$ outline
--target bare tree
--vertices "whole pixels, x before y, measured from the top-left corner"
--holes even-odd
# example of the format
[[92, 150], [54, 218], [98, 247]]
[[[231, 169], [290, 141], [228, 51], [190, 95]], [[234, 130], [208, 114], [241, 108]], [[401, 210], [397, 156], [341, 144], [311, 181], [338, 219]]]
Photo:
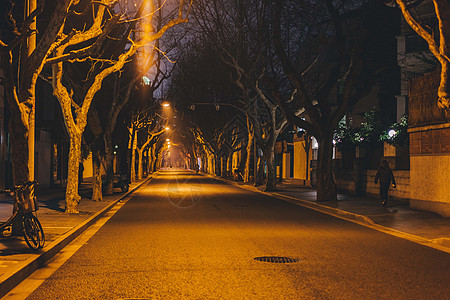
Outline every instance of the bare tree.
[[138, 161], [138, 171], [137, 180], [143, 179], [143, 172], [144, 168], [143, 161], [143, 155], [144, 151], [152, 142], [154, 143], [156, 138], [165, 132], [166, 132], [166, 128], [168, 124], [167, 119], [163, 124], [163, 121], [156, 117], [157, 113], [150, 121], [147, 125], [146, 135], [145, 139], [140, 147], [137, 147]]
[[[326, 0], [319, 2], [310, 0], [309, 5], [303, 6], [295, 1], [276, 0], [274, 8], [273, 29], [273, 39], [276, 52], [284, 73], [288, 79], [291, 89], [289, 93], [283, 93], [278, 87], [272, 88], [273, 95], [282, 106], [290, 122], [304, 129], [318, 140], [319, 146], [317, 174], [317, 201], [336, 201], [336, 189], [332, 172], [332, 162], [333, 136], [338, 123], [348, 111], [351, 105], [368, 93], [376, 77], [376, 66], [369, 61], [377, 54], [371, 51], [379, 49], [371, 45], [373, 49], [369, 48], [367, 42], [374, 36], [364, 24], [366, 12], [380, 12], [380, 6], [366, 7], [363, 2]], [[375, 31], [383, 25], [370, 26]], [[380, 16], [377, 20], [380, 24], [384, 20]], [[277, 80], [272, 80], [272, 85], [276, 84]]]
[[[129, 36], [129, 47], [115, 59], [96, 58], [97, 51], [116, 25], [121, 21], [120, 16], [115, 14], [109, 6], [112, 2], [105, 0], [100, 2], [94, 1], [88, 5], [96, 8], [91, 11], [95, 15], [91, 24], [83, 22], [80, 30], [75, 30], [68, 34], [63, 31], [59, 31], [58, 42], [54, 50], [54, 56], [50, 58], [47, 63], [52, 65], [52, 83], [54, 94], [60, 103], [70, 140], [68, 179], [66, 191], [66, 213], [77, 213], [77, 205], [80, 199], [78, 192], [78, 171], [80, 156], [81, 138], [87, 123], [87, 115], [95, 94], [100, 90], [103, 80], [109, 75], [120, 70], [138, 49], [157, 40], [170, 28], [178, 24], [187, 22], [187, 18], [183, 15], [184, 1], [180, 1], [179, 11], [176, 17], [168, 21], [159, 31], [133, 38]], [[79, 96], [78, 102], [73, 96], [74, 92], [63, 83], [64, 61], [92, 61], [92, 67], [88, 75], [92, 78], [91, 85]], [[152, 12], [158, 8], [150, 1]], [[107, 66], [97, 66], [98, 61]], [[150, 13], [147, 17], [151, 19], [154, 15]]]
[[[63, 0], [47, 4], [41, 0], [36, 10], [32, 12], [21, 23], [16, 20], [13, 6], [9, 9], [8, 17], [12, 38], [8, 40], [6, 33], [0, 41], [0, 54], [1, 66], [5, 73], [4, 81], [6, 97], [11, 114], [9, 127], [10, 133], [14, 184], [19, 184], [28, 181], [32, 178], [29, 167], [29, 152], [28, 139], [30, 124], [33, 119], [33, 113], [35, 105], [35, 86], [41, 72], [49, 57], [57, 45], [56, 41], [69, 13], [72, 13], [71, 8], [73, 1]], [[41, 14], [45, 7], [46, 13], [50, 13], [47, 26], [43, 25], [35, 49], [30, 54], [27, 38], [33, 35], [37, 35], [36, 31], [32, 26], [34, 19]], [[18, 12], [18, 16], [24, 12]]]
[[[438, 106], [446, 111], [447, 116], [450, 116], [450, 89], [449, 85], [450, 67], [450, 4], [448, 0], [432, 0], [434, 7], [434, 12], [438, 22], [437, 32], [428, 26], [420, 22], [420, 18], [414, 16], [412, 10], [413, 6], [408, 4], [416, 1], [399, 0], [395, 0], [400, 8], [405, 19], [412, 29], [427, 42], [430, 50], [440, 63], [441, 67], [440, 84], [438, 90]], [[389, 3], [393, 1], [385, 1]]]
[[248, 127], [250, 137], [253, 130], [258, 146], [262, 149], [267, 166], [266, 191], [276, 190], [275, 158], [274, 154], [276, 141], [280, 133], [287, 125], [287, 121], [280, 106], [272, 96], [268, 86], [260, 81], [268, 72], [275, 76], [279, 71], [275, 66], [273, 47], [267, 38], [270, 34], [270, 8], [265, 1], [230, 1], [224, 0], [211, 2], [207, 1], [197, 1], [193, 14], [203, 33], [216, 47], [218, 57], [233, 70], [233, 82], [241, 91], [239, 99], [245, 103], [244, 105], [252, 107], [252, 112], [248, 112], [252, 125]]

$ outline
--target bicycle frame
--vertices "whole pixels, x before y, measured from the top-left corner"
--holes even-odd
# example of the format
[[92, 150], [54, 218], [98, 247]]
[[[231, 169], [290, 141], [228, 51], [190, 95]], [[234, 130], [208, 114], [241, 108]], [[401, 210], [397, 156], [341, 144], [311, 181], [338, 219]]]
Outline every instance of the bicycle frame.
[[[45, 242], [45, 238], [42, 226], [36, 216], [33, 214], [38, 208], [34, 194], [34, 185], [38, 183], [32, 181], [14, 187], [14, 208], [13, 215], [5, 222], [0, 222], [0, 238], [8, 238], [16, 236], [21, 236], [23, 235], [27, 244], [31, 249], [35, 250], [43, 247]], [[24, 193], [27, 188], [30, 188], [30, 201], [25, 201]]]
[[23, 232], [22, 220], [24, 216], [24, 214], [20, 209], [13, 213], [13, 215], [5, 222], [0, 222], [0, 238], [7, 238], [15, 236], [21, 236]]

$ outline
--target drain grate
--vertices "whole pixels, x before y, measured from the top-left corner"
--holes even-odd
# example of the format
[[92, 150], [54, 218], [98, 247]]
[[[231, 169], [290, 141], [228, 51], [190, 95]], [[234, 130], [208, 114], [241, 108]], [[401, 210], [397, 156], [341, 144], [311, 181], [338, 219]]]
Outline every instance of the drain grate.
[[261, 257], [257, 257], [253, 259], [255, 260], [264, 262], [275, 263], [295, 263], [300, 261], [300, 259], [296, 258], [288, 257], [270, 256], [265, 256]]

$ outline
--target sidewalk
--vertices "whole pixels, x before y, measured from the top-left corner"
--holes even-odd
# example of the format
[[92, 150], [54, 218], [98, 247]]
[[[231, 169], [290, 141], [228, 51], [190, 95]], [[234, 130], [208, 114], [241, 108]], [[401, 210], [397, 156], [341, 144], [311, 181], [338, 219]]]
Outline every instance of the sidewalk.
[[356, 196], [345, 194], [338, 194], [338, 202], [316, 202], [316, 191], [313, 189], [293, 184], [286, 182], [277, 184], [277, 192], [263, 192], [264, 186], [255, 187], [249, 184], [219, 178], [219, 179], [234, 185], [250, 190], [268, 194], [275, 197], [354, 222], [381, 231], [450, 253], [450, 218], [446, 218], [434, 213], [430, 212], [415, 210], [410, 208], [407, 202], [399, 200], [391, 200], [388, 204], [388, 208], [383, 208], [377, 198], [368, 196]]
[[[103, 196], [103, 201], [99, 202], [95, 202], [90, 200], [91, 189], [89, 184], [83, 184], [80, 188], [80, 194], [82, 197], [78, 207], [80, 214], [65, 214], [64, 211], [65, 206], [64, 201], [65, 188], [59, 188], [42, 191], [37, 190], [36, 193], [39, 204], [39, 208], [37, 215], [43, 227], [46, 240], [44, 248], [36, 252], [29, 249], [22, 237], [18, 237], [0, 240], [0, 297], [2, 297], [23, 280], [48, 261], [67, 245], [93, 224], [108, 211], [119, 201], [138, 188], [152, 177], [149, 177], [138, 182], [133, 182], [130, 186], [129, 192], [125, 193], [118, 193], [119, 189], [115, 189], [114, 195]], [[12, 197], [7, 194], [3, 193], [0, 196], [0, 220], [5, 221], [12, 215]]]

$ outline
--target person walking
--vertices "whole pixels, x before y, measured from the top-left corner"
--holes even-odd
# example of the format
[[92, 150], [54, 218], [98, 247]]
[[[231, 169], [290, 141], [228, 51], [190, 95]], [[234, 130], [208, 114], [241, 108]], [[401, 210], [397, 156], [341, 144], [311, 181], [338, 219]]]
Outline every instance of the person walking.
[[377, 184], [379, 180], [380, 182], [380, 197], [382, 201], [382, 206], [387, 208], [388, 194], [389, 189], [391, 182], [394, 189], [396, 186], [395, 179], [392, 171], [387, 161], [388, 160], [383, 159], [377, 171], [375, 178], [375, 184]]

